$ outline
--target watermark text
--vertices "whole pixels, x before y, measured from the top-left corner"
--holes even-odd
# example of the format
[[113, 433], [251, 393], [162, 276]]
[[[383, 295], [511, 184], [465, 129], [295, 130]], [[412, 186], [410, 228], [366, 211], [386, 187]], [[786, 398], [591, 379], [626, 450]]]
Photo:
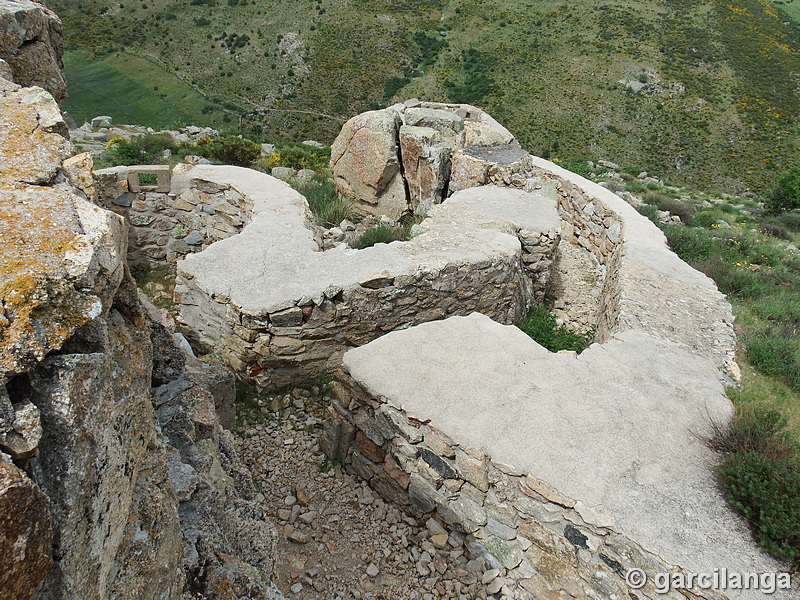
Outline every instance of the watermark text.
[[780, 572], [752, 573], [744, 573], [732, 572], [725, 568], [715, 569], [710, 573], [693, 573], [689, 572], [663, 573], [657, 573], [650, 578], [642, 569], [635, 568], [628, 571], [625, 578], [627, 583], [631, 588], [638, 589], [643, 587], [651, 580], [657, 594], [665, 594], [673, 590], [689, 590], [693, 588], [703, 589], [732, 590], [758, 590], [765, 594], [771, 594], [778, 590], [791, 588], [791, 577], [789, 573]]

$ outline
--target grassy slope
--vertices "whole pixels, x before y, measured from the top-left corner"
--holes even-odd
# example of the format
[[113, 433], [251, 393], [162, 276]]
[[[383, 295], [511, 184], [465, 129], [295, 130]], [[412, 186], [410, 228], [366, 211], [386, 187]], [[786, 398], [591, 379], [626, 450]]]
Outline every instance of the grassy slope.
[[[771, 180], [775, 172], [800, 160], [800, 106], [796, 76], [800, 69], [800, 34], [768, 0], [677, 0], [667, 3], [652, 0], [574, 3], [524, 0], [354, 0], [346, 5], [328, 0], [288, 0], [282, 3], [250, 0], [243, 6], [220, 0], [214, 6], [159, 0], [119, 6], [109, 0], [85, 0], [80, 13], [73, 2], [51, 2], [65, 21], [69, 43], [101, 49], [124, 44], [165, 64], [207, 92], [216, 103], [264, 110], [252, 121], [271, 138], [332, 140], [344, 119], [360, 111], [416, 95], [433, 100], [453, 100], [454, 84], [474, 87], [476, 73], [494, 85], [478, 101], [513, 131], [528, 149], [543, 156], [610, 158], [634, 171], [649, 170], [676, 181], [735, 192], [758, 188]], [[414, 57], [424, 53], [412, 36], [421, 30], [449, 45], [429, 53], [430, 64], [420, 67]], [[405, 84], [391, 99], [384, 96], [384, 83], [406, 76]], [[222, 44], [233, 33], [250, 37], [233, 51]], [[634, 93], [619, 80], [646, 83], [646, 88]], [[463, 49], [480, 51], [480, 60], [463, 61]], [[782, 8], [795, 11], [800, 0], [792, 0]]]
[[69, 96], [64, 107], [79, 124], [99, 115], [111, 115], [117, 123], [145, 124], [159, 129], [180, 124], [190, 124], [201, 121], [216, 125], [222, 121], [220, 110], [204, 114], [203, 109], [211, 103], [190, 86], [146, 59], [124, 53], [110, 54], [99, 60], [91, 60], [77, 52], [69, 52], [63, 57], [69, 84]]

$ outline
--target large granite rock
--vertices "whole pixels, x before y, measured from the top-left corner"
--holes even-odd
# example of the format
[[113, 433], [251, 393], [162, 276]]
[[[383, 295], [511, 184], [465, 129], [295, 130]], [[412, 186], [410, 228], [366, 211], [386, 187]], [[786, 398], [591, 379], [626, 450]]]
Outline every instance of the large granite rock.
[[[441, 203], [449, 193], [488, 182], [488, 171], [494, 163], [508, 164], [527, 155], [518, 147], [512, 134], [485, 112], [471, 105], [409, 101], [383, 110], [366, 112], [347, 121], [332, 147], [331, 166], [337, 191], [356, 200], [361, 211], [376, 215], [385, 214], [395, 219], [408, 212], [424, 214], [430, 206]], [[474, 149], [475, 156], [465, 156]]]
[[62, 37], [62, 25], [60, 19], [42, 4], [29, 0], [0, 0], [0, 58], [7, 63], [10, 68], [13, 81], [24, 86], [38, 86], [45, 89], [60, 103], [67, 97], [67, 88], [62, 69], [63, 42]]
[[442, 141], [442, 137], [438, 131], [432, 128], [405, 125], [400, 128], [399, 133], [404, 172], [409, 192], [408, 207], [417, 214], [425, 214], [432, 205], [441, 203], [449, 171], [450, 146]]
[[8, 457], [0, 453], [0, 598], [29, 599], [52, 566], [51, 549], [52, 530], [48, 498], [25, 474], [11, 463]]
[[406, 209], [407, 203], [398, 152], [398, 129], [401, 119], [396, 111], [384, 110], [366, 112], [351, 119], [344, 125], [340, 134], [331, 147], [331, 167], [337, 190], [342, 194], [362, 200], [364, 209], [375, 215], [386, 214], [398, 216]]

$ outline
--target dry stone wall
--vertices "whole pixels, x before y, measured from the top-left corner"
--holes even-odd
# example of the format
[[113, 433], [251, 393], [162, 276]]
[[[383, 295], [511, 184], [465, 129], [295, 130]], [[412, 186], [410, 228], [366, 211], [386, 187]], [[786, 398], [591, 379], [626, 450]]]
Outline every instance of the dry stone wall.
[[[499, 463], [482, 450], [459, 444], [426, 420], [422, 421], [393, 406], [378, 394], [370, 394], [344, 371], [339, 374], [339, 400], [334, 402], [320, 444], [328, 457], [347, 466], [387, 500], [424, 520], [433, 517], [447, 530], [441, 543], [456, 542], [464, 546], [472, 559], [482, 557], [490, 569], [503, 573], [487, 586], [487, 594], [501, 594], [505, 597], [529, 600], [548, 598], [621, 598], [629, 596], [624, 574], [639, 567], [652, 576], [677, 569], [629, 538], [618, 533], [610, 516], [563, 494], [545, 482], [510, 465]], [[648, 589], [635, 591], [637, 598], [683, 600], [681, 593], [656, 594], [654, 584]], [[699, 593], [696, 598], [719, 598], [715, 593]]]
[[[463, 541], [471, 559], [482, 557], [497, 571], [486, 592], [520, 600], [623, 598], [655, 599], [794, 598], [798, 589], [784, 566], [761, 553], [747, 529], [716, 488], [712, 470], [717, 457], [702, 441], [712, 422], [724, 423], [732, 413], [713, 361], [639, 331], [629, 330], [602, 344], [594, 344], [580, 355], [548, 352], [516, 328], [500, 325], [476, 313], [396, 331], [346, 354], [337, 379], [340, 384], [320, 441], [325, 453], [371, 484], [382, 497], [422, 519], [436, 518], [459, 546]], [[659, 574], [713, 573], [715, 569], [741, 573], [782, 575], [786, 588], [773, 595], [754, 589], [716, 589], [690, 584], [685, 591], [659, 589]], [[624, 577], [632, 569], [642, 569], [649, 581], [642, 589], [630, 586]]]
[[256, 379], [266, 386], [280, 385], [336, 367], [343, 352], [393, 330], [451, 315], [482, 311], [507, 324], [515, 321], [535, 300], [544, 297], [559, 236], [555, 200], [522, 191], [489, 186], [454, 197], [422, 223], [419, 235], [407, 242], [381, 244], [363, 250], [343, 249], [320, 251], [305, 199], [283, 183], [261, 173], [232, 167], [195, 167], [186, 177], [214, 182], [233, 181], [253, 201], [253, 221], [238, 235], [217, 243], [179, 263], [176, 299], [188, 337], [208, 350], [220, 352], [228, 364], [240, 371], [257, 369]]
[[172, 184], [165, 183], [166, 190], [158, 191], [147, 186], [137, 192], [131, 191], [131, 175], [147, 168], [139, 167], [115, 167], [95, 172], [101, 205], [124, 217], [129, 224], [128, 263], [132, 268], [172, 264], [193, 252], [198, 252], [215, 242], [236, 234], [250, 221], [251, 211], [247, 198], [230, 183], [215, 183], [199, 180], [188, 181], [177, 173]]

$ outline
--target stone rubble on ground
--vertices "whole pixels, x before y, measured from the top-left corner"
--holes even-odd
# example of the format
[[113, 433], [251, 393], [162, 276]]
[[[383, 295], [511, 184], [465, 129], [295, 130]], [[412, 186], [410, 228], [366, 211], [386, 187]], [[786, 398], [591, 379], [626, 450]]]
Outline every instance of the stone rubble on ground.
[[465, 600], [486, 599], [506, 586], [506, 568], [491, 565], [484, 557], [470, 558], [464, 536], [447, 532], [435, 518], [421, 523], [384, 500], [366, 485], [325, 459], [318, 442], [321, 424], [326, 414], [324, 409], [332, 400], [327, 384], [306, 389], [296, 389], [285, 395], [266, 398], [256, 417], [245, 418], [237, 434], [238, 451], [253, 473], [256, 488], [262, 494], [263, 502], [277, 522], [280, 536], [275, 562], [275, 584], [289, 598], [300, 600], [340, 599]]

